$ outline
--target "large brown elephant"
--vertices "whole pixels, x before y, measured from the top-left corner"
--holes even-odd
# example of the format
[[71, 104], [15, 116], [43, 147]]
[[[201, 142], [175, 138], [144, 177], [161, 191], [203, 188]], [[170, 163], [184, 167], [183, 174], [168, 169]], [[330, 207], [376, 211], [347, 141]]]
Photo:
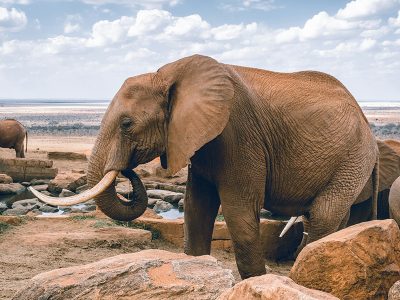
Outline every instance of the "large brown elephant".
[[[379, 191], [377, 203], [377, 219], [386, 219], [390, 217], [389, 202], [389, 192], [393, 183], [400, 175], [400, 143], [394, 140], [387, 140], [377, 142], [379, 150]], [[373, 192], [371, 184], [372, 179], [371, 177], [358, 197], [356, 203], [352, 206], [350, 218], [348, 222], [348, 226], [369, 220], [372, 212], [371, 209], [371, 205], [373, 196]], [[392, 210], [396, 212], [400, 216], [400, 209], [394, 209], [394, 203]], [[395, 206], [400, 208], [400, 200]]]
[[[350, 209], [372, 173], [376, 174], [377, 144], [366, 119], [356, 101], [345, 87], [335, 78], [319, 72], [278, 73], [258, 69], [222, 64], [209, 57], [194, 55], [163, 66], [156, 72], [128, 78], [114, 97], [102, 121], [101, 128], [89, 162], [88, 181], [94, 189], [70, 199], [55, 199], [39, 196], [49, 202], [64, 205], [82, 201], [94, 195], [99, 208], [107, 215], [116, 220], [131, 220], [141, 215], [146, 208], [147, 198], [143, 185], [132, 169], [159, 156], [163, 166], [173, 174], [189, 163], [187, 190], [185, 200], [185, 253], [193, 255], [209, 254], [214, 223], [220, 203], [232, 238], [238, 267], [242, 278], [264, 274], [265, 268], [259, 236], [259, 214], [262, 207], [282, 215], [305, 215], [307, 220], [308, 242], [314, 241], [337, 230], [346, 224]], [[130, 179], [135, 191], [134, 200], [130, 201], [117, 196], [113, 182], [119, 171]]]
[[21, 123], [16, 120], [12, 119], [7, 119], [3, 120], [0, 120], [0, 147], [5, 148], [15, 149], [17, 159], [18, 158], [25, 158], [24, 145], [24, 141], [26, 138], [26, 152], [27, 150], [27, 144], [28, 140], [27, 131]]

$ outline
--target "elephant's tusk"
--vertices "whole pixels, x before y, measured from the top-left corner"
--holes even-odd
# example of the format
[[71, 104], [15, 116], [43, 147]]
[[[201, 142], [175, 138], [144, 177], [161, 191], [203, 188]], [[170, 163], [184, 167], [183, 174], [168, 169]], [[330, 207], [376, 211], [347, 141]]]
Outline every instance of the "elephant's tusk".
[[290, 228], [295, 222], [297, 220], [298, 216], [294, 217], [291, 217], [287, 224], [286, 224], [284, 228], [279, 236], [280, 238], [284, 236], [284, 235]]
[[101, 181], [97, 183], [94, 187], [80, 194], [69, 197], [51, 197], [43, 194], [36, 190], [32, 187], [29, 187], [29, 190], [38, 198], [42, 201], [48, 204], [55, 206], [68, 206], [78, 204], [89, 200], [95, 197], [105, 191], [109, 187], [111, 183], [113, 183], [119, 172], [117, 171], [109, 171], [102, 179]]

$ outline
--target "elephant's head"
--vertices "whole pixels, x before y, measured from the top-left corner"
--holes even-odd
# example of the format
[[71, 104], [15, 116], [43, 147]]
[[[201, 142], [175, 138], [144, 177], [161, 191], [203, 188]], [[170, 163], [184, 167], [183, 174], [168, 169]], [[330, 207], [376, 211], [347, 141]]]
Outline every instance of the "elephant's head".
[[[147, 198], [145, 188], [137, 175], [131, 170], [138, 165], [146, 163], [159, 156], [161, 157], [162, 166], [172, 174], [184, 167], [197, 150], [220, 134], [228, 121], [234, 91], [232, 81], [225, 67], [209, 57], [194, 55], [163, 66], [157, 72], [137, 76], [127, 79], [115, 96], [103, 118], [99, 134], [90, 158], [88, 170], [88, 182], [92, 189], [84, 196], [78, 195], [72, 200], [68, 198], [63, 199], [61, 205], [80, 202], [89, 197], [94, 197], [100, 209], [111, 218], [119, 220], [131, 220], [140, 216], [146, 210]], [[129, 201], [118, 196], [113, 183], [118, 172], [129, 178], [134, 188], [133, 200]]]

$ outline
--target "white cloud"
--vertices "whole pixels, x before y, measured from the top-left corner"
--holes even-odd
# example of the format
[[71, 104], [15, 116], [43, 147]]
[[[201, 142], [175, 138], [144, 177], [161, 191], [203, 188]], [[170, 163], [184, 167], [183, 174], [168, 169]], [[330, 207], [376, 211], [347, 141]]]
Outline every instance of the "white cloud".
[[98, 22], [93, 25], [91, 37], [87, 40], [87, 46], [92, 47], [99, 47], [106, 46], [110, 44], [122, 41], [127, 35], [128, 31], [130, 27], [134, 22], [134, 18], [124, 16], [114, 21], [103, 20]]
[[0, 7], [0, 32], [3, 31], [20, 31], [26, 26], [27, 22], [27, 18], [24, 12], [18, 10], [14, 8], [9, 9], [2, 7]]
[[332, 36], [349, 33], [348, 32], [360, 27], [367, 27], [368, 24], [363, 24], [359, 22], [352, 22], [345, 20], [340, 19], [330, 16], [326, 11], [322, 11], [311, 18], [307, 20], [302, 28], [298, 27], [292, 27], [288, 29], [283, 30], [278, 33], [276, 39], [278, 43], [288, 42], [299, 39], [297, 40], [303, 41], [311, 39], [315, 39], [322, 36]]
[[133, 6], [142, 7], [148, 9], [157, 8], [161, 8], [166, 5], [169, 6], [175, 6], [181, 2], [183, 0], [148, 0], [144, 1], [140, 0], [80, 0], [83, 2], [87, 4], [96, 5], [115, 4], [129, 6]]
[[80, 25], [78, 24], [73, 24], [69, 22], [67, 22], [64, 27], [64, 33], [68, 34], [80, 31]]
[[389, 24], [390, 25], [394, 27], [400, 27], [400, 11], [399, 9], [398, 14], [396, 18], [389, 18], [388, 22]]
[[355, 0], [346, 4], [345, 8], [341, 9], [337, 12], [337, 17], [346, 19], [367, 17], [375, 15], [381, 12], [386, 11], [391, 8], [394, 7], [400, 3], [400, 0]]
[[225, 24], [221, 26], [212, 29], [211, 32], [213, 35], [215, 40], [220, 40], [222, 41], [235, 39], [244, 34], [252, 34], [256, 32], [257, 30], [257, 23], [254, 22], [246, 25], [242, 24], [237, 25], [233, 24]]
[[208, 32], [207, 32], [210, 26], [206, 21], [202, 20], [201, 16], [195, 14], [184, 17], [174, 18], [171, 24], [165, 28], [165, 34], [169, 36], [181, 36], [193, 35], [198, 34], [203, 37], [207, 37]]
[[231, 1], [228, 3], [223, 3], [221, 7], [221, 8], [225, 10], [236, 11], [241, 11], [253, 9], [258, 10], [266, 11], [270, 11], [279, 8], [274, 2], [276, 1], [274, 0], [238, 0], [233, 2]]
[[168, 11], [160, 10], [152, 9], [154, 10], [140, 10], [137, 14], [135, 22], [129, 29], [128, 34], [130, 36], [140, 36], [151, 32], [160, 29], [161, 26], [165, 26], [170, 23], [172, 19], [172, 15]]
[[16, 4], [25, 5], [30, 4], [31, 1], [29, 0], [0, 0], [0, 4], [11, 4], [9, 5]]

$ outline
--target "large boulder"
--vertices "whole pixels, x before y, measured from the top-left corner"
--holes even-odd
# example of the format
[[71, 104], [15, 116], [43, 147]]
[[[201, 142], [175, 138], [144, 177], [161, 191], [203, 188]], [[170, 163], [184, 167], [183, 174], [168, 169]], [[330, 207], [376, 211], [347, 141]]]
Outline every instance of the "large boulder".
[[254, 299], [273, 300], [291, 300], [295, 299], [302, 300], [339, 300], [330, 294], [320, 291], [307, 288], [297, 284], [294, 281], [287, 277], [270, 274], [249, 278], [240, 282], [230, 289], [226, 291], [218, 297], [218, 300], [226, 300], [243, 299], [250, 300]]
[[75, 192], [77, 188], [86, 184], [87, 183], [87, 179], [86, 175], [83, 175], [79, 173], [75, 173], [70, 172], [66, 173], [61, 173], [57, 175], [54, 179], [49, 182], [48, 187], [48, 191], [55, 194], [60, 194], [64, 188], [70, 191]]
[[13, 182], [13, 179], [9, 176], [5, 174], [0, 174], [0, 183], [8, 184]]
[[89, 264], [54, 270], [40, 274], [32, 278], [23, 289], [16, 294], [13, 299], [148, 299], [215, 299], [220, 293], [233, 286], [234, 280], [231, 270], [223, 269], [218, 263], [216, 259], [210, 256], [193, 257], [180, 253], [173, 253], [161, 250], [145, 250], [140, 252], [120, 255], [108, 258]]
[[18, 194], [26, 190], [26, 188], [22, 185], [19, 183], [11, 183], [7, 184], [0, 184], [0, 195]]
[[385, 299], [391, 286], [400, 279], [400, 229], [394, 220], [387, 220], [366, 222], [351, 226], [307, 245], [300, 253], [290, 273], [290, 277], [298, 284], [311, 288], [328, 292], [342, 299]]
[[388, 295], [388, 300], [400, 300], [400, 281], [397, 281], [390, 289]]

